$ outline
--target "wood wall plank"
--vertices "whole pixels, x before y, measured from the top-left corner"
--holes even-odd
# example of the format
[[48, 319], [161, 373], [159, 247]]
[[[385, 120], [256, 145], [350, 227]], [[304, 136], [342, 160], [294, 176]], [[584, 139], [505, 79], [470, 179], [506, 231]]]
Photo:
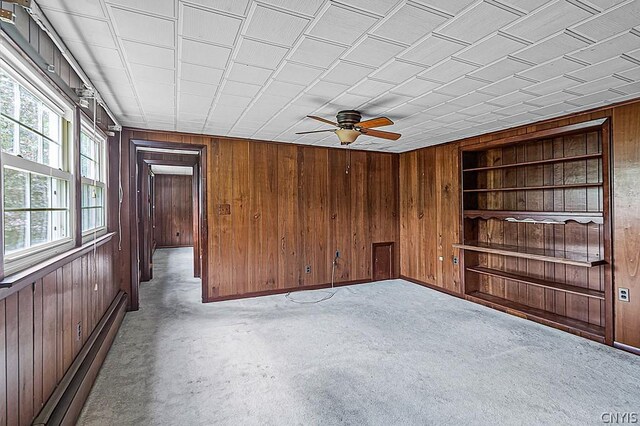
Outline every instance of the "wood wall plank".
[[[249, 284], [248, 265], [249, 259], [248, 254], [250, 234], [249, 223], [250, 225], [249, 216], [250, 212], [249, 205], [249, 197], [250, 193], [249, 182], [249, 170], [251, 166], [249, 156], [249, 143], [245, 141], [241, 142], [233, 143], [232, 147], [233, 169], [233, 179], [231, 183], [232, 193], [232, 199], [231, 208], [233, 224], [233, 237], [231, 246], [231, 252], [233, 256], [233, 266], [231, 269], [231, 284], [237, 289], [239, 293], [245, 293], [249, 292]], [[228, 268], [231, 265], [224, 265]]]
[[328, 198], [329, 234], [328, 238], [332, 245], [329, 249], [329, 254], [332, 259], [335, 255], [335, 251], [340, 251], [340, 256], [336, 266], [335, 277], [336, 281], [349, 281], [351, 277], [351, 261], [353, 251], [351, 241], [351, 180], [349, 167], [350, 153], [345, 150], [330, 150], [328, 164], [329, 170], [328, 174], [329, 185]]
[[53, 391], [57, 383], [56, 370], [58, 317], [57, 316], [57, 302], [56, 273], [55, 271], [44, 277], [42, 281], [43, 293], [43, 344], [42, 348], [43, 354], [43, 376], [42, 380], [43, 386], [43, 400], [46, 401]]
[[6, 413], [7, 425], [20, 425], [20, 411], [19, 396], [20, 392], [19, 371], [19, 322], [18, 299], [18, 293], [14, 293], [5, 299], [5, 323], [6, 331], [5, 333], [6, 343]]
[[370, 218], [368, 214], [367, 207], [368, 193], [370, 189], [368, 183], [368, 156], [366, 152], [358, 151], [354, 151], [350, 153], [351, 159], [350, 167], [351, 183], [351, 223], [352, 247], [351, 276], [352, 280], [361, 280], [371, 277], [371, 242], [369, 239], [369, 232]]
[[34, 394], [33, 382], [34, 376], [34, 344], [33, 315], [34, 311], [33, 290], [32, 286], [28, 286], [18, 292], [18, 369], [19, 391], [19, 414], [20, 424], [25, 425], [30, 423], [34, 415], [34, 406], [33, 408]]
[[44, 298], [43, 291], [43, 279], [38, 279], [33, 286], [33, 404], [34, 416], [41, 409], [45, 401], [43, 394], [43, 376], [44, 342], [43, 338], [44, 330], [43, 318], [44, 314], [43, 309]]
[[278, 258], [278, 211], [277, 168], [272, 166], [272, 160], [277, 157], [277, 146], [270, 144], [251, 144], [249, 153], [252, 166], [249, 170], [250, 199], [249, 204], [250, 236], [254, 239], [254, 243], [249, 246], [249, 291], [254, 292], [274, 289], [276, 285]]
[[300, 267], [302, 263], [302, 254], [300, 250], [301, 228], [298, 213], [298, 195], [299, 191], [298, 176], [299, 163], [298, 158], [298, 148], [293, 145], [278, 145], [277, 150], [277, 167], [278, 185], [277, 190], [278, 208], [278, 279], [276, 287], [280, 289], [297, 287], [302, 284], [302, 271]]
[[209, 287], [212, 291], [211, 294], [215, 296], [220, 296], [234, 293], [234, 284], [231, 265], [234, 265], [234, 254], [232, 250], [234, 236], [233, 232], [234, 226], [234, 219], [236, 211], [233, 205], [233, 187], [232, 187], [234, 163], [233, 148], [233, 142], [225, 140], [218, 142], [218, 166], [217, 175], [212, 176], [211, 180], [217, 183], [213, 187], [217, 189], [217, 202], [215, 207], [222, 206], [230, 206], [231, 210], [231, 214], [219, 214], [216, 210], [213, 214], [218, 214], [218, 219], [217, 223], [212, 221], [217, 227], [218, 232], [209, 232], [210, 238], [216, 238], [219, 240], [218, 249], [218, 277], [219, 281], [209, 283]]
[[82, 320], [82, 294], [83, 290], [82, 281], [82, 259], [78, 258], [72, 262], [72, 274], [73, 278], [72, 285], [72, 310], [71, 314], [72, 336], [73, 358], [75, 359], [82, 346], [82, 329], [83, 325]]
[[74, 339], [73, 308], [73, 269], [72, 264], [68, 264], [62, 267], [62, 303], [61, 307], [62, 313], [62, 322], [63, 326], [62, 333], [62, 356], [63, 374], [71, 364], [74, 357], [74, 351], [73, 347]]

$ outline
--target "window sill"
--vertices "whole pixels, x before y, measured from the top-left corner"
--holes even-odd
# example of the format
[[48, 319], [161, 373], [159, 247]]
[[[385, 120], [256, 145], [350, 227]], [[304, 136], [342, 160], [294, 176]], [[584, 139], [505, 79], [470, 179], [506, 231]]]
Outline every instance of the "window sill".
[[90, 243], [93, 244], [94, 238], [94, 234], [96, 239], [94, 240], [99, 241], [101, 237], [107, 233], [107, 228], [108, 227], [104, 226], [102, 227], [95, 229], [97, 230], [92, 230], [87, 232], [83, 232], [82, 237], [82, 242], [83, 246]]
[[26, 269], [6, 277], [0, 281], [0, 300], [12, 293], [21, 289], [62, 266], [70, 262], [93, 250], [94, 245], [100, 246], [110, 241], [116, 232], [111, 232], [90, 242], [79, 247], [74, 248], [63, 253], [55, 256]]

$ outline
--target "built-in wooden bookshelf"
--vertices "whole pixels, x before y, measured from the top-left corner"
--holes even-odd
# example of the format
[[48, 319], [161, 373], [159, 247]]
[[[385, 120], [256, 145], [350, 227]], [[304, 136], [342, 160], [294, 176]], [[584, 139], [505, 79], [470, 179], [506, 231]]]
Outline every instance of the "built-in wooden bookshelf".
[[460, 249], [464, 292], [467, 299], [599, 341], [612, 343], [612, 290], [610, 258], [609, 177], [609, 123], [605, 120], [598, 120], [578, 126], [572, 126], [466, 147], [462, 150], [462, 233], [464, 240], [454, 246]]

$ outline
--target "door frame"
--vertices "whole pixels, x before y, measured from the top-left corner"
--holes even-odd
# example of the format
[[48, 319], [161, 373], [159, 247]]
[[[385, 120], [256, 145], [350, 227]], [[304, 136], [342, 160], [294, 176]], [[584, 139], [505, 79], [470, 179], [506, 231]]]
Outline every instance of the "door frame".
[[[138, 241], [144, 241], [139, 246], [141, 276], [140, 281], [148, 281], [153, 278], [151, 266], [151, 258], [155, 247], [153, 243], [154, 238], [154, 218], [153, 216], [154, 190], [153, 186], [154, 176], [150, 171], [152, 165], [164, 165], [188, 167], [192, 169], [192, 196], [193, 200], [192, 209], [194, 213], [194, 222], [199, 219], [199, 204], [198, 195], [199, 187], [197, 179], [197, 167], [198, 159], [196, 155], [192, 155], [190, 159], [156, 159], [144, 158], [147, 151], [140, 151], [138, 154], [138, 170], [145, 172], [138, 179], [138, 184], [142, 186], [138, 200], [139, 206], [137, 213], [140, 221], [143, 214], [150, 220], [149, 227], [149, 242], [145, 236], [146, 226], [140, 226], [139, 232]], [[194, 229], [194, 242], [193, 246], [194, 254], [194, 277], [200, 277], [199, 252], [199, 229]], [[149, 178], [145, 179], [148, 170], [149, 172]], [[147, 187], [143, 184], [143, 180], [149, 186]], [[148, 199], [143, 202], [143, 197]]]
[[[141, 181], [140, 166], [156, 164], [170, 165], [191, 165], [193, 169], [193, 186], [197, 193], [198, 208], [197, 212], [198, 218], [198, 245], [194, 244], [194, 272], [199, 272], [202, 286], [201, 298], [204, 303], [208, 298], [208, 222], [207, 199], [207, 146], [202, 144], [196, 144], [135, 139], [131, 139], [129, 145], [129, 164], [130, 168], [129, 185], [129, 203], [133, 207], [130, 215], [131, 273], [131, 289], [130, 302], [131, 310], [139, 310], [140, 260], [140, 240], [139, 214], [141, 207], [140, 197]], [[197, 151], [195, 163], [187, 164], [169, 160], [149, 160], [139, 161], [139, 148], [151, 148], [181, 151]], [[200, 267], [195, 268], [196, 262]]]
[[382, 242], [372, 243], [371, 256], [371, 277], [372, 281], [376, 279], [375, 276], [375, 251], [376, 247], [383, 247], [388, 246], [390, 251], [390, 277], [387, 279], [392, 279], [396, 277], [395, 268], [395, 243], [391, 241], [386, 242]]

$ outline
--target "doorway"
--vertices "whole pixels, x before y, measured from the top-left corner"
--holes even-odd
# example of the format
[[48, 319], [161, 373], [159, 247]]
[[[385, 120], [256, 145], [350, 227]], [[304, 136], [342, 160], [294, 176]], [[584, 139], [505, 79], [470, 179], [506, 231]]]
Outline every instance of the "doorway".
[[131, 205], [135, 207], [135, 215], [131, 215], [132, 270], [131, 275], [132, 284], [131, 305], [134, 310], [139, 308], [139, 283], [153, 279], [153, 255], [156, 248], [183, 247], [193, 247], [193, 276], [201, 278], [202, 288], [202, 301], [207, 301], [207, 274], [206, 268], [207, 250], [206, 155], [206, 146], [176, 143], [138, 140], [131, 140], [130, 149], [130, 166], [135, 172], [131, 177], [131, 187], [136, 188], [131, 193]]

